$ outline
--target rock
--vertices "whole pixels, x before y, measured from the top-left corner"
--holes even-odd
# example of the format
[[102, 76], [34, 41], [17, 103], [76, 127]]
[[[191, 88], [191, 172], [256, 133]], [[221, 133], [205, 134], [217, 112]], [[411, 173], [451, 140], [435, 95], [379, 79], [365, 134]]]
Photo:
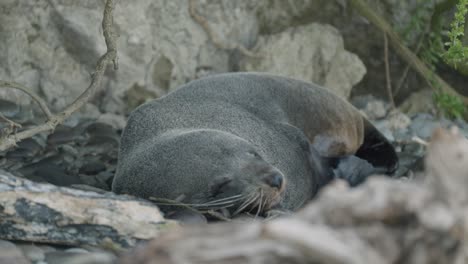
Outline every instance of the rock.
[[31, 262], [23, 255], [22, 251], [18, 248], [11, 242], [3, 240], [0, 240], [0, 263], [5, 263], [5, 264], [9, 263], [22, 264], [30, 264]]
[[364, 109], [364, 111], [367, 117], [372, 120], [379, 119], [380, 119], [386, 116], [387, 112], [387, 110], [383, 101], [377, 100], [375, 101], [369, 102]]
[[[79, 115], [96, 117], [100, 112], [125, 113], [126, 104], [123, 98], [127, 91], [137, 86], [155, 96], [160, 96], [190, 80], [209, 74], [239, 70], [239, 52], [216, 47], [204, 29], [189, 14], [188, 1], [143, 0], [136, 2], [119, 2], [113, 14], [118, 32], [119, 71], [106, 75], [95, 99], [80, 111]], [[100, 26], [104, 2], [71, 2], [67, 0], [40, 0], [23, 4], [13, 1], [3, 2], [0, 11], [0, 22], [3, 26], [0, 32], [0, 66], [0, 79], [16, 81], [43, 95], [53, 110], [61, 110], [85, 90], [90, 81], [90, 75], [99, 56], [104, 53], [105, 47]], [[300, 26], [297, 21], [311, 21], [309, 12], [318, 4], [310, 0], [293, 3], [293, 12], [288, 14], [286, 4], [281, 2], [272, 4], [270, 0], [249, 1], [245, 0], [237, 1], [223, 0], [219, 1], [195, 1], [195, 12], [205, 18], [211, 30], [226, 47], [233, 43], [249, 48], [255, 45], [260, 33], [271, 34], [271, 30], [264, 27], [273, 16], [275, 21], [288, 21], [286, 25], [279, 27], [274, 33], [278, 33], [286, 28]], [[315, 59], [313, 76], [306, 72], [295, 77], [318, 78], [321, 83], [337, 89], [344, 89], [343, 94], [347, 95], [351, 86], [360, 80], [365, 71], [354, 55], [343, 51], [343, 42], [335, 30], [327, 29], [323, 37], [331, 39], [317, 39], [316, 43], [323, 43], [317, 48], [312, 48], [306, 37], [296, 33], [298, 44], [293, 41], [291, 54], [282, 51], [284, 63], [287, 55], [296, 58], [300, 47], [308, 54], [318, 54], [315, 58], [300, 58], [301, 64], [283, 64], [284, 68], [303, 68], [310, 65], [310, 60]], [[16, 102], [31, 104], [31, 99], [20, 92], [0, 90], [0, 97]], [[341, 10], [339, 5], [321, 3], [320, 13], [325, 8], [329, 11]], [[75, 123], [77, 118], [73, 117], [66, 122]], [[324, 64], [317, 62], [320, 58], [324, 59]], [[292, 35], [289, 28], [286, 35]], [[264, 34], [261, 39], [270, 38]], [[140, 15], [128, 16], [129, 13]], [[274, 68], [279, 66], [269, 65]]]
[[47, 144], [50, 145], [59, 145], [70, 142], [75, 141], [76, 141], [83, 138], [82, 131], [77, 127], [71, 127], [63, 125], [59, 125], [54, 131], [53, 133], [48, 135], [47, 140]]
[[424, 89], [417, 92], [412, 93], [399, 107], [400, 110], [409, 115], [412, 115], [423, 112], [428, 113], [435, 113], [435, 106], [433, 100], [433, 93], [431, 89]]
[[84, 184], [73, 184], [69, 186], [69, 187], [80, 190], [87, 191], [95, 192], [101, 194], [107, 193], [108, 191], [92, 186]]
[[259, 58], [244, 57], [241, 62], [241, 70], [246, 71], [253, 71], [268, 72], [316, 83], [324, 86], [332, 90], [339, 95], [346, 98], [350, 95], [351, 88], [360, 81], [366, 72], [365, 67], [357, 56], [345, 50], [342, 37], [336, 29], [331, 26], [313, 23], [307, 25], [290, 28], [280, 33], [264, 36], [260, 36], [253, 51], [263, 56]]
[[97, 252], [89, 252], [85, 250], [81, 249], [79, 250], [74, 249], [70, 250], [53, 252], [47, 254], [46, 261], [49, 264], [60, 264], [64, 263], [71, 264], [105, 264], [109, 263], [110, 264], [115, 262], [116, 258], [115, 256], [109, 253]]
[[30, 260], [31, 262], [35, 263], [46, 260], [45, 259], [45, 253], [44, 249], [33, 244], [18, 244], [17, 247], [23, 252], [24, 256]]
[[392, 110], [389, 114], [387, 118], [387, 120], [388, 128], [393, 131], [403, 130], [407, 130], [407, 129], [411, 124], [411, 120], [408, 116], [401, 112], [397, 110]]
[[27, 178], [33, 180], [42, 179], [46, 182], [59, 186], [69, 186], [73, 184], [80, 184], [81, 182], [77, 176], [68, 174], [62, 167], [54, 164], [43, 163], [41, 166], [37, 167], [33, 174], [25, 176]]
[[29, 138], [19, 142], [17, 147], [8, 152], [7, 151], [6, 157], [9, 159], [14, 159], [18, 160], [30, 158], [37, 156], [42, 150], [42, 146], [39, 143], [35, 138]]
[[433, 132], [437, 127], [441, 127], [448, 128], [454, 123], [446, 119], [437, 119], [431, 115], [423, 113], [425, 114], [418, 114], [413, 117], [411, 125], [409, 126], [410, 132], [414, 135], [426, 140], [429, 139]]
[[94, 175], [99, 173], [105, 170], [106, 168], [105, 164], [99, 161], [92, 161], [85, 164], [79, 169], [79, 173], [90, 175]]
[[126, 124], [126, 118], [123, 116], [110, 113], [105, 113], [98, 117], [97, 122], [104, 123], [112, 126], [114, 129], [119, 130], [123, 130]]
[[[0, 10], [0, 23], [2, 27], [0, 34], [0, 79], [13, 80], [29, 87], [39, 93], [43, 93], [54, 111], [62, 109], [86, 89], [90, 81], [90, 75], [98, 58], [105, 50], [101, 27], [103, 2], [71, 2], [67, 0], [58, 0], [54, 1], [40, 0], [25, 4], [13, 1], [2, 2]], [[212, 42], [199, 24], [194, 22], [188, 11], [188, 1], [162, 1], [143, 0], [136, 2], [119, 2], [114, 13], [115, 22], [118, 32], [119, 72], [106, 75], [98, 94], [102, 95], [92, 103], [105, 112], [123, 113], [125, 104], [122, 100], [124, 92], [137, 84], [158, 95], [164, 94], [169, 90], [195, 78], [199, 68], [207, 67], [223, 73], [232, 69], [231, 51], [214, 48]], [[236, 42], [251, 45], [254, 41], [258, 32], [255, 15], [256, 4], [249, 1], [233, 1], [226, 0], [211, 2], [196, 2], [198, 13], [208, 16], [212, 29], [227, 42]], [[30, 98], [17, 91], [8, 91], [0, 90], [0, 97], [17, 102], [31, 103]], [[138, 15], [129, 17], [129, 13]]]

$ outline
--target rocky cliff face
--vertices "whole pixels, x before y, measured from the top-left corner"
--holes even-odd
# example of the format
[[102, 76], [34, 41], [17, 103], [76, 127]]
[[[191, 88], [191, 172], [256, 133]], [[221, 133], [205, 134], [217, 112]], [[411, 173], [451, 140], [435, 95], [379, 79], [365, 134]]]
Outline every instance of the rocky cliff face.
[[[83, 111], [90, 115], [97, 115], [102, 112], [122, 113], [131, 109], [148, 98], [162, 95], [182, 84], [207, 74], [231, 71], [268, 71], [311, 81], [330, 87], [343, 96], [349, 96], [352, 87], [361, 80], [365, 72], [365, 67], [358, 57], [346, 50], [338, 30], [329, 25], [315, 24], [311, 21], [327, 22], [335, 25], [346, 34], [345, 44], [357, 42], [350, 34], [350, 26], [366, 27], [360, 19], [348, 14], [349, 8], [341, 1], [306, 0], [292, 1], [261, 0], [255, 1], [241, 0], [237, 1], [221, 0], [194, 1], [194, 11], [204, 19], [211, 32], [224, 46], [215, 45], [207, 30], [190, 15], [188, 0], [139, 0], [135, 1], [119, 1], [115, 13], [115, 20], [119, 34], [118, 45], [120, 69], [116, 72], [108, 74], [100, 93]], [[103, 7], [103, 1], [41, 0], [35, 1], [19, 1], [5, 0], [0, 2], [0, 79], [17, 81], [44, 96], [53, 109], [61, 109], [68, 104], [87, 87], [96, 60], [105, 50], [100, 24]], [[0, 96], [17, 102], [28, 103], [30, 99], [19, 92], [1, 89]], [[264, 55], [258, 58], [246, 56], [232, 46], [244, 47]], [[364, 42], [358, 48], [352, 48], [362, 55], [368, 44]], [[364, 57], [365, 64], [373, 60]]]

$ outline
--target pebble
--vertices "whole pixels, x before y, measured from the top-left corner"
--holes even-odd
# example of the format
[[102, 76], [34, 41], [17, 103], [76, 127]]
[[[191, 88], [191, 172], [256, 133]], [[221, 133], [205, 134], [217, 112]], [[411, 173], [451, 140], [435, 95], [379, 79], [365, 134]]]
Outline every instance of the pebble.
[[26, 258], [21, 250], [13, 243], [8, 241], [2, 240], [0, 240], [0, 263], [25, 264], [30, 264], [31, 262]]

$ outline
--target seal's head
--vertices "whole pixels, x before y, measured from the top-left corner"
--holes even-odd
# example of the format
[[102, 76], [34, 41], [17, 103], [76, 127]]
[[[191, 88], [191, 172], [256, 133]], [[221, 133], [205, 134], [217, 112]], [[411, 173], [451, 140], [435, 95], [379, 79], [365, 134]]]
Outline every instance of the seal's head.
[[203, 210], [227, 208], [233, 214], [254, 209], [260, 212], [268, 210], [279, 203], [286, 187], [286, 179], [282, 172], [266, 161], [254, 146], [247, 141], [235, 135], [223, 131], [207, 129], [171, 131], [144, 142], [130, 152], [122, 156], [119, 162], [118, 170], [113, 183], [113, 191], [120, 193], [126, 193], [147, 198], [151, 197], [162, 200], [174, 200], [197, 209]]

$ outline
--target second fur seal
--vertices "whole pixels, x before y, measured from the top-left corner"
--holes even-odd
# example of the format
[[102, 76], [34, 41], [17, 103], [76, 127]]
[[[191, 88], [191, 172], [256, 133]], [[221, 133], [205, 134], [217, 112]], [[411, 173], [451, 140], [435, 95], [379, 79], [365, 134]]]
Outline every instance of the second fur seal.
[[138, 107], [130, 116], [122, 136], [117, 170], [112, 187], [113, 191], [147, 198], [151, 197], [176, 201], [201, 210], [227, 208], [232, 213], [250, 210], [268, 211], [273, 208], [285, 210], [297, 210], [313, 197], [321, 187], [334, 178], [340, 177], [355, 185], [361, 182], [370, 174], [376, 172], [392, 173], [399, 164], [394, 149], [384, 136], [349, 103], [327, 90], [313, 84], [289, 78], [259, 73], [229, 73], [216, 75], [193, 81], [163, 97]]

